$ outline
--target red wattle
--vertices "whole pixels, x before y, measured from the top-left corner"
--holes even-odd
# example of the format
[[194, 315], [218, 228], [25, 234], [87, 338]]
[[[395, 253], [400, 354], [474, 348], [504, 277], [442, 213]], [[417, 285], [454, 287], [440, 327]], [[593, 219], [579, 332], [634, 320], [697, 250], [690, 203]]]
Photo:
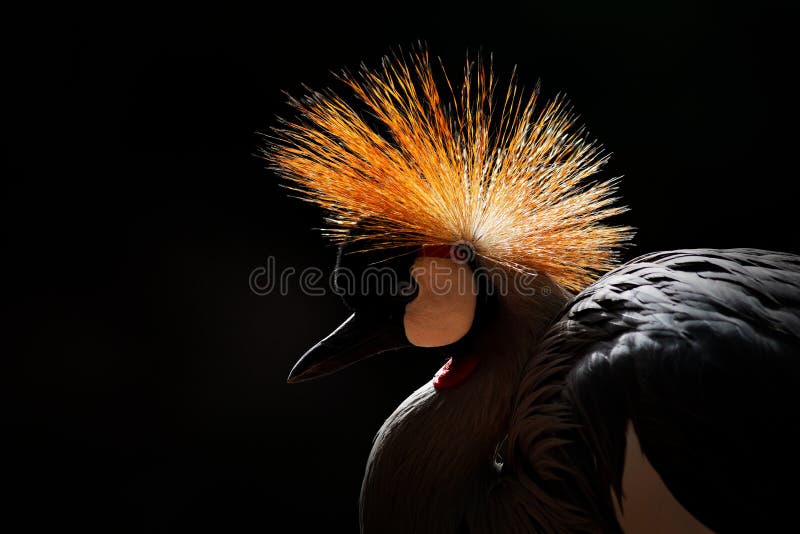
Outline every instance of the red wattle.
[[444, 389], [456, 386], [470, 376], [477, 366], [479, 361], [479, 357], [473, 354], [464, 358], [460, 358], [457, 360], [450, 358], [436, 374], [433, 380], [433, 385], [435, 389]]
[[450, 245], [428, 245], [422, 247], [419, 255], [423, 257], [451, 258], [452, 254]]

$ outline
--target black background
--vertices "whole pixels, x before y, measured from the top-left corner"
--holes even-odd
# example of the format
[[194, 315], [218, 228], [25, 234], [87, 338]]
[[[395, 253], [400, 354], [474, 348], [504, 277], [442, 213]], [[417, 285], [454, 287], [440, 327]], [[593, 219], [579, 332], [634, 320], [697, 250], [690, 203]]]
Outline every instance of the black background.
[[42, 6], [3, 16], [3, 146], [2, 211], [5, 331], [2, 416], [4, 523], [15, 532], [35, 531], [45, 526], [107, 532], [355, 531], [357, 523], [357, 495], [372, 436], [390, 410], [440, 366], [410, 351], [376, 359], [319, 382], [290, 386], [283, 382], [295, 358], [348, 315], [336, 297], [304, 297], [293, 283], [289, 296], [256, 296], [248, 288], [248, 274], [274, 255], [279, 267], [331, 266], [334, 254], [314, 230], [321, 214], [286, 195], [255, 153], [277, 114], [289, 115], [282, 90], [300, 95], [302, 82], [316, 88], [335, 85], [329, 71], [375, 62], [394, 47], [424, 40], [457, 77], [467, 50], [493, 52], [501, 76], [518, 64], [521, 81], [529, 88], [541, 77], [545, 96], [565, 91], [592, 132], [614, 155], [604, 176], [624, 175], [623, 194], [632, 211], [621, 219], [639, 229], [632, 255], [667, 248], [749, 246], [800, 252], [797, 230], [795, 36], [787, 9], [766, 4], [721, 8], [689, 2], [665, 5], [550, 2], [464, 4], [402, 3], [354, 7], [296, 2], [277, 7], [264, 2], [257, 8], [208, 7], [51, 10]]

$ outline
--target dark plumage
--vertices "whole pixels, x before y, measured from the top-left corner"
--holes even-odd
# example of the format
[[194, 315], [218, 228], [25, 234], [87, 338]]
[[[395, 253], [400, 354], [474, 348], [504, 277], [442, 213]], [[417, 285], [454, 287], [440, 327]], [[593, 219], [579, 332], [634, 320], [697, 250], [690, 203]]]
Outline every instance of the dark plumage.
[[[529, 296], [514, 292], [481, 301], [479, 318], [461, 342], [439, 349], [458, 358], [480, 357], [476, 371], [459, 386], [438, 391], [432, 381], [422, 385], [389, 416], [376, 437], [362, 486], [361, 517], [363, 532], [499, 532], [517, 534], [536, 532], [621, 532], [614, 497], [623, 495], [623, 473], [632, 466], [626, 452], [629, 438], [635, 437], [648, 461], [681, 507], [664, 517], [684, 518], [666, 530], [680, 533], [684, 524], [700, 529], [697, 521], [718, 532], [772, 532], [792, 520], [796, 481], [800, 480], [797, 439], [800, 429], [795, 393], [800, 387], [800, 256], [748, 249], [720, 250], [704, 249], [655, 253], [641, 257], [613, 271], [574, 297], [544, 276], [538, 277], [536, 291]], [[340, 346], [358, 338], [337, 332], [307, 353], [295, 369], [301, 374], [323, 374], [349, 363]], [[624, 524], [635, 532], [650, 532], [654, 520], [652, 502], [630, 501]], [[374, 336], [370, 329], [351, 349], [358, 359], [379, 349], [366, 350]], [[386, 332], [398, 330], [389, 316]], [[650, 480], [646, 489], [662, 486]]]
[[[267, 154], [297, 192], [328, 211], [332, 235], [341, 245], [372, 251], [402, 285], [380, 295], [365, 287], [346, 299], [354, 314], [339, 329], [305, 353], [289, 375], [292, 382], [328, 374], [374, 354], [413, 345], [448, 359], [438, 374], [409, 397], [386, 420], [374, 442], [362, 488], [360, 521], [364, 532], [618, 532], [621, 527], [648, 533], [659, 516], [666, 530], [706, 532], [697, 520], [718, 531], [771, 529], [789, 519], [795, 491], [788, 490], [800, 477], [795, 436], [800, 430], [794, 397], [800, 386], [800, 257], [749, 249], [676, 251], [646, 255], [613, 271], [574, 297], [595, 274], [614, 267], [618, 247], [630, 239], [630, 229], [608, 225], [607, 218], [625, 210], [615, 204], [613, 181], [586, 182], [606, 159], [558, 100], [535, 114], [536, 95], [523, 100], [512, 83], [503, 104], [493, 99], [495, 85], [488, 70], [468, 67], [462, 89], [440, 95], [425, 52], [409, 63], [397, 58], [386, 60], [381, 70], [343, 78], [383, 129], [375, 130], [347, 103], [332, 93], [315, 94], [295, 103], [303, 119], [283, 125]], [[616, 500], [633, 513], [617, 513], [613, 495], [638, 486], [630, 495], [654, 498]], [[479, 270], [495, 272], [510, 291], [497, 290], [494, 279], [478, 284]], [[373, 261], [365, 255], [350, 262], [363, 275]], [[458, 251], [472, 250], [469, 263]], [[451, 286], [436, 287], [438, 275]]]
[[[800, 473], [800, 420], [797, 397], [800, 384], [800, 256], [752, 249], [711, 250], [701, 249], [648, 254], [612, 271], [577, 296], [547, 334], [539, 355], [529, 363], [529, 373], [539, 373], [537, 361], [568, 359], [574, 363], [566, 376], [563, 391], [553, 402], [566, 422], [578, 425], [557, 433], [574, 444], [554, 450], [554, 455], [578, 478], [562, 477], [566, 486], [550, 488], [585, 508], [594, 508], [608, 529], [617, 529], [609, 487], [621, 494], [627, 423], [632, 422], [644, 453], [677, 500], [700, 521], [715, 531], [771, 531], [793, 518]], [[525, 413], [542, 411], [535, 394], [528, 403], [524, 390], [515, 412], [517, 454], [525, 455]]]

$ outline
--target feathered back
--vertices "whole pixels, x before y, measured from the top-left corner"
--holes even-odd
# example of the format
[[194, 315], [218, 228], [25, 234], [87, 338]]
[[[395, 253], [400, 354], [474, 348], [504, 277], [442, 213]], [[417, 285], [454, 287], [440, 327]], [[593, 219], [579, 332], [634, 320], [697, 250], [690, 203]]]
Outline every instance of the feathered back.
[[[470, 243], [479, 256], [514, 270], [545, 273], [565, 287], [577, 290], [614, 265], [616, 249], [631, 237], [631, 228], [603, 225], [602, 221], [625, 210], [614, 205], [615, 180], [587, 182], [608, 160], [596, 143], [587, 140], [583, 129], [575, 129], [576, 117], [561, 97], [537, 110], [538, 91], [525, 98], [512, 77], [503, 99], [495, 98], [496, 82], [489, 67], [467, 63], [463, 86], [456, 91], [442, 71], [442, 81], [448, 92], [441, 95], [426, 51], [421, 51], [407, 59], [385, 57], [380, 69], [372, 71], [363, 66], [356, 76], [345, 72], [339, 77], [357, 97], [364, 110], [360, 112], [332, 91], [314, 92], [290, 103], [300, 112], [297, 121], [282, 121], [264, 153], [301, 197], [328, 210], [327, 234], [335, 240], [361, 239], [368, 248]], [[361, 220], [358, 236], [348, 231]]]

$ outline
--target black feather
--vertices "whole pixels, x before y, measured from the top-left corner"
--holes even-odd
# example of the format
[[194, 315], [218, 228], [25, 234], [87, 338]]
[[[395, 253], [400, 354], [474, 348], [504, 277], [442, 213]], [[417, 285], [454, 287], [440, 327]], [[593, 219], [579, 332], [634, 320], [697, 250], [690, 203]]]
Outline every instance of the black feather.
[[621, 495], [627, 424], [632, 421], [643, 451], [676, 499], [699, 520], [714, 531], [771, 531], [792, 521], [800, 480], [800, 420], [798, 401], [800, 394], [800, 258], [793, 255], [749, 249], [666, 251], [643, 256], [610, 273], [577, 296], [551, 331], [546, 342], [547, 350], [574, 355], [577, 362], [567, 379], [564, 399], [580, 429], [576, 441], [584, 446], [569, 449], [571, 464], [582, 466], [595, 485], [588, 499], [601, 504], [606, 521], [614, 521], [609, 487]]

